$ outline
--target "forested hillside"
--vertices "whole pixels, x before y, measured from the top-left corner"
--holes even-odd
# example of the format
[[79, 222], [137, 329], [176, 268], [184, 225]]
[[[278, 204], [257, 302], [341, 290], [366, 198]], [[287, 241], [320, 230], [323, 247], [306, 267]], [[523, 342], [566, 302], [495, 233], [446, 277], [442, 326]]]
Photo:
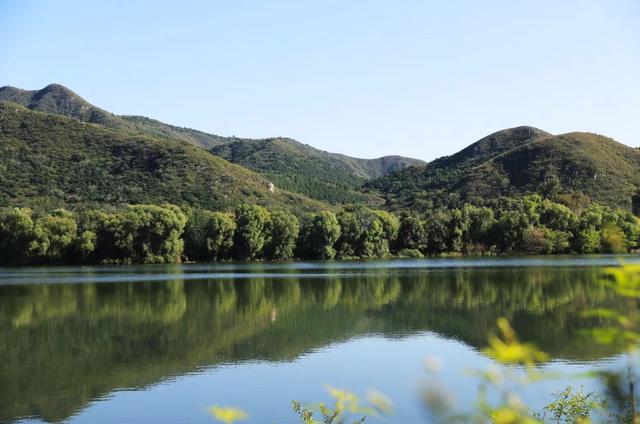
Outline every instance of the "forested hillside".
[[464, 203], [482, 204], [500, 197], [515, 197], [527, 194], [540, 194], [563, 202], [574, 208], [583, 207], [592, 200], [614, 207], [631, 208], [631, 200], [640, 185], [640, 151], [624, 145], [604, 136], [588, 133], [572, 133], [561, 135], [553, 135], [531, 127], [519, 127], [494, 133], [452, 156], [438, 159], [424, 166], [409, 168], [371, 182], [368, 187], [379, 192], [386, 198], [388, 206], [394, 209], [430, 209], [440, 207], [458, 207]]
[[86, 122], [99, 124], [126, 131], [143, 133], [148, 135], [185, 141], [205, 148], [209, 148], [229, 141], [234, 138], [226, 138], [196, 130], [171, 125], [152, 119], [140, 116], [119, 116], [94, 106], [69, 89], [58, 84], [51, 84], [40, 90], [24, 90], [10, 86], [0, 87], [0, 101], [8, 101], [16, 103], [33, 110], [72, 117]]
[[116, 205], [130, 203], [171, 203], [220, 209], [228, 208], [242, 202], [250, 202], [274, 207], [278, 206], [300, 210], [318, 210], [322, 204], [299, 195], [279, 190], [271, 191], [267, 180], [263, 176], [219, 158], [196, 146], [176, 140], [147, 136], [84, 122], [62, 116], [32, 111], [14, 103], [0, 102], [0, 204], [6, 206], [38, 206], [80, 208], [90, 205]]
[[415, 159], [396, 156], [388, 156], [375, 159], [361, 159], [323, 151], [287, 138], [251, 139], [220, 136], [192, 129], [171, 125], [143, 116], [116, 115], [94, 106], [69, 89], [58, 84], [51, 84], [40, 90], [25, 90], [8, 86], [0, 88], [0, 101], [14, 102], [32, 110], [71, 117], [87, 123], [98, 124], [134, 136], [140, 135], [186, 142], [203, 148], [218, 156], [263, 174], [279, 188], [335, 204], [363, 202], [369, 204], [382, 204], [381, 198], [375, 194], [362, 192], [361, 187], [365, 180], [380, 177], [412, 165], [417, 165], [425, 163]]
[[271, 138], [258, 140], [241, 139], [213, 148], [213, 153], [230, 161], [263, 173], [279, 187], [304, 194], [311, 197], [333, 203], [352, 203], [357, 202], [380, 203], [375, 196], [361, 192], [361, 186], [366, 180], [382, 176], [409, 166], [424, 163], [419, 160], [397, 156], [388, 156], [375, 159], [360, 159], [323, 151], [287, 138]]

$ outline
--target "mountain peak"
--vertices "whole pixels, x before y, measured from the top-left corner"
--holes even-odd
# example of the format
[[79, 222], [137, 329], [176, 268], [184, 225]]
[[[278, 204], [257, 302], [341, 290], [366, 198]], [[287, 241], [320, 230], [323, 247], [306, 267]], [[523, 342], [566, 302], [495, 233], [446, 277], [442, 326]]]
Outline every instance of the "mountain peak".
[[479, 163], [508, 151], [512, 149], [536, 140], [542, 138], [551, 136], [552, 134], [531, 126], [519, 126], [517, 127], [509, 128], [494, 132], [477, 141], [454, 155], [436, 160], [435, 163], [449, 166], [464, 163]]
[[66, 87], [57, 83], [53, 83], [39, 90], [24, 90], [9, 86], [0, 88], [0, 101], [11, 101], [22, 105], [32, 110], [68, 116], [87, 122], [95, 123], [108, 124], [116, 118], [112, 114], [92, 105], [74, 92]]

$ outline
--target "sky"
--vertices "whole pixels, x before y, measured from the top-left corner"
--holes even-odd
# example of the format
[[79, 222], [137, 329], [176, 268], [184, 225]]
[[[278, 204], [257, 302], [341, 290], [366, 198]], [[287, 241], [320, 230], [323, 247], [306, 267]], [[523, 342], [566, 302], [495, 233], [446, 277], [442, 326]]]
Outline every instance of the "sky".
[[54, 82], [67, 86], [93, 104], [114, 113], [140, 115], [221, 135], [249, 137], [287, 136], [321, 149], [366, 158], [397, 154], [428, 160], [453, 153], [496, 130], [527, 124], [555, 133], [586, 131], [604, 134], [630, 146], [640, 146], [640, 0], [506, 0], [502, 1], [306, 0], [150, 1], [0, 0], [0, 84], [35, 90]]

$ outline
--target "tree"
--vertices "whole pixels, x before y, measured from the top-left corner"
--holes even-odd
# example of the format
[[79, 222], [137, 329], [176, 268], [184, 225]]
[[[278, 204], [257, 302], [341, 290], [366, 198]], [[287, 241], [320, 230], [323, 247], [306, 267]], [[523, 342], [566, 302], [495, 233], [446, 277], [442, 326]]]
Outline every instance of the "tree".
[[540, 224], [555, 230], [566, 231], [570, 229], [574, 225], [577, 220], [576, 215], [566, 206], [548, 200], [544, 200], [539, 207]]
[[428, 237], [427, 251], [431, 254], [436, 254], [445, 252], [449, 249], [450, 239], [450, 233], [449, 229], [450, 219], [450, 215], [442, 210], [438, 210], [429, 215], [426, 226]]
[[360, 250], [360, 257], [386, 257], [389, 253], [389, 244], [387, 238], [386, 240], [383, 224], [378, 219], [374, 219], [363, 232]]
[[306, 221], [301, 229], [298, 246], [298, 250], [301, 257], [305, 258], [324, 259], [330, 259], [334, 258], [336, 253], [334, 245], [340, 236], [341, 229], [335, 214], [329, 211], [322, 211]]
[[469, 220], [469, 216], [460, 209], [454, 209], [450, 211], [448, 226], [448, 236], [447, 247], [450, 252], [458, 252], [462, 251], [464, 244], [464, 235], [467, 234], [470, 222]]
[[33, 213], [29, 208], [14, 208], [4, 211], [0, 217], [0, 261], [5, 264], [12, 264], [17, 265], [29, 263], [39, 256], [43, 251], [43, 236], [42, 229], [38, 227], [32, 218]]
[[623, 232], [617, 226], [613, 224], [609, 224], [602, 230], [601, 235], [601, 241], [602, 251], [606, 253], [622, 253], [627, 251], [626, 242], [627, 244], [626, 238]]
[[525, 231], [530, 227], [528, 216], [524, 213], [519, 211], [507, 211], [502, 214], [494, 226], [492, 231], [495, 244], [504, 252], [509, 253], [521, 250], [523, 245]]
[[555, 174], [545, 176], [544, 180], [540, 186], [539, 192], [546, 198], [549, 199], [555, 199], [558, 195], [561, 187], [561, 183], [559, 179]]
[[108, 222], [108, 228], [113, 234], [113, 239], [122, 256], [118, 258], [125, 262], [142, 263], [170, 263], [179, 262], [183, 251], [184, 244], [181, 236], [186, 223], [186, 215], [176, 206], [167, 204], [162, 206], [152, 205], [132, 205], [114, 215], [116, 216]]
[[635, 216], [640, 217], [640, 187], [632, 197], [632, 212]]
[[233, 239], [236, 226], [233, 216], [226, 213], [203, 210], [193, 210], [190, 215], [183, 236], [185, 244], [185, 254], [189, 259], [199, 261], [213, 261], [228, 258], [233, 244]]
[[390, 247], [395, 245], [399, 230], [400, 224], [400, 220], [393, 214], [385, 211], [375, 210], [371, 213], [379, 220], [382, 225], [384, 234], [384, 238], [387, 240]]
[[397, 249], [410, 249], [417, 250], [424, 252], [426, 249], [428, 241], [427, 231], [424, 222], [413, 215], [403, 214], [400, 219], [400, 223], [397, 240]]
[[66, 258], [70, 253], [71, 248], [77, 237], [77, 224], [74, 215], [70, 212], [62, 209], [58, 209], [49, 214], [37, 219], [36, 224], [42, 231], [41, 251], [40, 253], [44, 261], [49, 262], [56, 262]]
[[299, 221], [295, 216], [283, 211], [271, 212], [271, 217], [268, 231], [269, 235], [265, 248], [266, 256], [270, 259], [284, 260], [293, 258], [295, 244], [299, 234]]
[[234, 251], [236, 259], [246, 260], [250, 260], [258, 258], [262, 255], [263, 249], [268, 237], [268, 227], [270, 219], [270, 214], [266, 209], [260, 206], [244, 204], [236, 208], [235, 213], [236, 229], [234, 237]]
[[336, 215], [340, 228], [340, 236], [336, 243], [336, 253], [338, 257], [345, 258], [354, 257], [358, 255], [361, 248], [361, 241], [363, 233], [360, 217], [354, 212], [344, 210]]
[[463, 208], [463, 212], [468, 218], [468, 223], [465, 234], [463, 234], [463, 240], [467, 247], [472, 244], [482, 244], [486, 246], [491, 245], [490, 235], [490, 231], [495, 222], [494, 213], [492, 209], [485, 207], [477, 207], [466, 203]]

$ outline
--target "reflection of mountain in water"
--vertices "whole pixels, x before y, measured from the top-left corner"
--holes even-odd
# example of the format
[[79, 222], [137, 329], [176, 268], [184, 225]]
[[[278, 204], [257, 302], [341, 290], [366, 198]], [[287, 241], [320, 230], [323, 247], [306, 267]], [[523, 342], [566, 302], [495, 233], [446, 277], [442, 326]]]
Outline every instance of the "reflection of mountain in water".
[[431, 331], [460, 340], [475, 348], [482, 347], [498, 316], [510, 318], [523, 339], [535, 342], [554, 357], [588, 360], [605, 357], [614, 353], [614, 349], [583, 342], [578, 332], [590, 324], [579, 315], [586, 308], [606, 305], [616, 308], [616, 300], [593, 282], [596, 271], [592, 269], [503, 268], [446, 270], [390, 275], [381, 270], [366, 275], [340, 278], [274, 279], [264, 278], [218, 281], [206, 280], [101, 284], [0, 286], [0, 421], [9, 421], [30, 415], [53, 421], [62, 420], [75, 413], [89, 402], [118, 388], [136, 388], [158, 382], [170, 376], [225, 362], [249, 360], [293, 360], [305, 351], [357, 335], [375, 333], [396, 338], [416, 331]]

